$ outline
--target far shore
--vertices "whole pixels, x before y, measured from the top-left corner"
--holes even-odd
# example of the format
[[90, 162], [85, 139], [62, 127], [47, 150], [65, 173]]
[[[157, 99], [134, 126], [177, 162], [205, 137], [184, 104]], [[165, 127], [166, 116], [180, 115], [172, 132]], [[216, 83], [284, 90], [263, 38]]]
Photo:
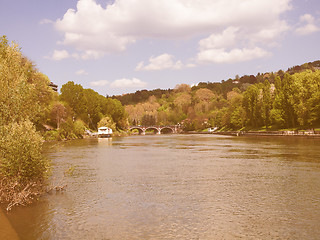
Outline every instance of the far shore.
[[211, 133], [207, 132], [207, 134], [227, 135], [236, 136], [284, 136], [303, 137], [320, 137], [320, 132], [312, 130], [296, 130], [294, 131], [227, 131], [213, 132]]

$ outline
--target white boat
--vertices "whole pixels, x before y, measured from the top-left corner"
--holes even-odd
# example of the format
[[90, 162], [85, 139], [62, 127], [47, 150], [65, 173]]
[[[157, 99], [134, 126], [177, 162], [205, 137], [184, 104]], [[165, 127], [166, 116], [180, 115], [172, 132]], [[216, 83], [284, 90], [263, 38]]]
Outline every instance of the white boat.
[[211, 127], [213, 128], [208, 128], [208, 132], [210, 133], [214, 132], [219, 128], [217, 127]]
[[102, 127], [98, 128], [98, 137], [101, 138], [107, 138], [111, 137], [113, 132], [112, 133], [112, 129], [107, 127]]

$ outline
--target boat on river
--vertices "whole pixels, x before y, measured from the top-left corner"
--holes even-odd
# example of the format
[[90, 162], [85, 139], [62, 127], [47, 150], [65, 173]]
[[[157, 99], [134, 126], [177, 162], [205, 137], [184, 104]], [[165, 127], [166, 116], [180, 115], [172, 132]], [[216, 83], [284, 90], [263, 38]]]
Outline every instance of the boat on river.
[[112, 137], [112, 133], [113, 133], [112, 129], [107, 127], [102, 127], [98, 128], [98, 137], [101, 138], [108, 138]]

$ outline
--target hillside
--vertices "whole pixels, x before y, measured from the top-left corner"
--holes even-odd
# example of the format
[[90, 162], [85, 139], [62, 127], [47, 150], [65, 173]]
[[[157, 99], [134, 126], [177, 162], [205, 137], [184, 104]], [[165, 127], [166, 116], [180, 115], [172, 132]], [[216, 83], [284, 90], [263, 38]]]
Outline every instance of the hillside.
[[[246, 75], [232, 79], [224, 80], [220, 82], [200, 82], [197, 86], [193, 86], [191, 90], [196, 90], [202, 88], [207, 88], [215, 92], [215, 93], [225, 95], [235, 87], [242, 91], [246, 90], [250, 84], [255, 84], [263, 82], [267, 79], [270, 83], [274, 83], [276, 76], [278, 76], [282, 79], [285, 73], [292, 75], [300, 72], [309, 69], [313, 71], [320, 69], [320, 60], [317, 61], [306, 63], [288, 68], [286, 71], [280, 70], [276, 72], [258, 73], [256, 76], [252, 75]], [[159, 99], [164, 94], [168, 94], [172, 93], [173, 89], [156, 89], [154, 90], [139, 90], [134, 93], [130, 93], [122, 95], [116, 95], [111, 97], [118, 100], [124, 105], [130, 105], [140, 103], [147, 101], [150, 96], [154, 96]]]
[[191, 87], [186, 84], [177, 85], [174, 89], [162, 90], [158, 89], [150, 91], [146, 90], [139, 91], [135, 93], [112, 97], [122, 102], [125, 107], [130, 124], [152, 125], [154, 124], [161, 125], [182, 124], [185, 130], [200, 130], [214, 126], [227, 129], [267, 129], [294, 128], [311, 128], [320, 127], [320, 61], [315, 61], [290, 68], [286, 71], [273, 72], [254, 75], [247, 75], [217, 82], [201, 82], [196, 86]]

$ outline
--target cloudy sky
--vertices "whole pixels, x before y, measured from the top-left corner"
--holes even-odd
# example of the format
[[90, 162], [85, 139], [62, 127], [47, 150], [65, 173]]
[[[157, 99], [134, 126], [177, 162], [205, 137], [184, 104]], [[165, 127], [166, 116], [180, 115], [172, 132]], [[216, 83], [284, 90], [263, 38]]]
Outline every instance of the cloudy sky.
[[142, 89], [173, 88], [178, 84], [185, 83], [192, 85], [201, 82], [218, 82], [236, 76], [248, 75], [272, 71], [285, 70], [289, 67], [320, 59], [320, 0], [27, 0], [0, 0], [0, 35], [6, 35], [10, 41], [14, 41], [19, 44], [24, 54], [36, 64], [39, 70], [45, 74], [60, 87], [68, 81], [73, 81], [87, 88], [91, 88], [103, 95], [122, 94]]

